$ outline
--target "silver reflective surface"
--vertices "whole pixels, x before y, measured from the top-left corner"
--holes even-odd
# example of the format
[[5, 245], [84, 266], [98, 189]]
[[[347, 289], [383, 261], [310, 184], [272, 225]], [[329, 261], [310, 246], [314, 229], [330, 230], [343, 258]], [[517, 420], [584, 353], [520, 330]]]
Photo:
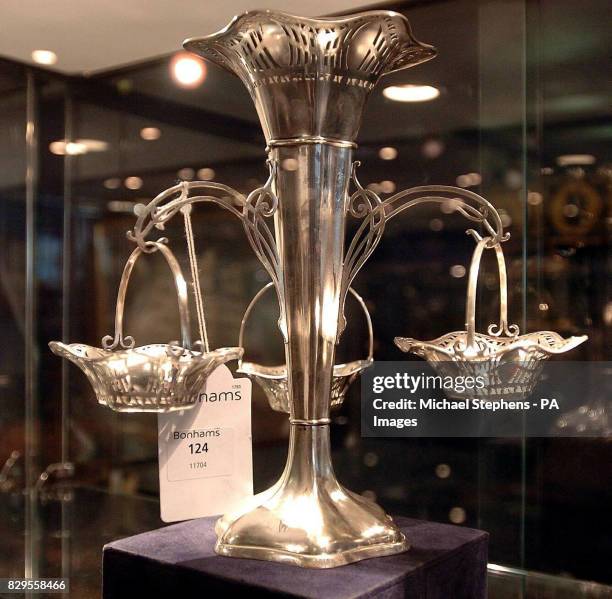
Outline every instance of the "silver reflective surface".
[[240, 358], [241, 348], [224, 348], [204, 353], [185, 349], [166, 344], [154, 344], [117, 351], [107, 350], [82, 344], [67, 344], [52, 341], [49, 346], [54, 353], [71, 361], [83, 371], [93, 387], [98, 403], [119, 412], [153, 412], [160, 413], [186, 409], [195, 406], [202, 388], [210, 374], [221, 364]]
[[[119, 287], [116, 305], [114, 337], [109, 335], [102, 339], [102, 348], [81, 344], [66, 344], [55, 341], [49, 343], [50, 348], [55, 354], [71, 361], [82, 370], [93, 387], [98, 403], [120, 412], [168, 412], [195, 407], [199, 394], [209, 375], [221, 364], [241, 357], [243, 351], [239, 348], [222, 348], [215, 351], [202, 352], [191, 350], [189, 312], [186, 282], [179, 264], [174, 255], [164, 241], [147, 242], [133, 251], [125, 265]], [[128, 283], [136, 262], [143, 254], [157, 252], [164, 257], [171, 271], [178, 300], [181, 334], [181, 343], [155, 344], [136, 347], [134, 338], [124, 335], [123, 320]]]
[[[529, 395], [537, 383], [542, 361], [548, 359], [551, 355], [565, 353], [587, 340], [587, 336], [572, 337], [565, 339], [554, 331], [540, 331], [521, 335], [517, 325], [508, 323], [508, 299], [506, 265], [500, 243], [491, 244], [492, 238], [483, 238], [477, 243], [470, 266], [466, 307], [466, 327], [464, 331], [455, 331], [428, 342], [396, 336], [395, 343], [403, 352], [410, 352], [425, 358], [441, 376], [485, 376], [484, 393], [489, 394], [497, 390], [504, 391], [504, 398], [521, 399]], [[476, 308], [477, 286], [482, 255], [486, 248], [495, 250], [499, 274], [500, 317], [498, 323], [489, 325], [486, 334], [476, 333]], [[453, 397], [464, 398], [478, 395], [473, 389], [464, 394], [453, 391]]]
[[185, 40], [185, 48], [228, 69], [241, 78], [254, 100], [267, 141], [307, 138], [315, 144], [320, 137], [344, 144], [354, 142], [358, 131], [365, 102], [380, 76], [391, 71], [416, 65], [435, 57], [435, 49], [416, 40], [412, 35], [408, 21], [403, 15], [389, 11], [371, 11], [339, 18], [310, 19], [273, 11], [251, 11], [237, 17], [223, 30], [210, 36]]
[[[286, 365], [268, 366], [246, 361], [241, 358], [238, 362], [237, 372], [246, 374], [258, 383], [266, 394], [271, 408], [276, 411], [290, 413], [290, 407], [288, 385], [288, 375]], [[330, 409], [338, 407], [343, 403], [349, 387], [362, 371], [373, 363], [373, 347], [374, 343], [372, 322], [366, 305], [362, 298], [351, 288], [349, 290], [360, 306], [366, 319], [368, 334], [368, 355], [366, 359], [354, 360], [347, 363], [334, 365], [332, 379], [330, 399]], [[244, 334], [251, 312], [263, 294], [275, 284], [271, 281], [255, 295], [249, 304], [242, 318], [238, 343], [239, 347], [244, 348]]]
[[290, 444], [287, 465], [279, 481], [270, 489], [246, 501], [243, 507], [223, 517], [216, 525], [217, 538], [216, 551], [222, 555], [270, 560], [307, 567], [330, 568], [367, 558], [402, 552], [409, 548], [408, 541], [381, 508], [364, 497], [352, 493], [341, 486], [335, 478], [330, 459], [329, 426], [315, 426], [292, 424], [290, 432]]
[[[345, 271], [345, 235], [347, 214], [367, 216], [350, 206], [348, 189], [353, 168], [352, 152], [367, 95], [382, 74], [433, 58], [435, 50], [413, 39], [407, 19], [396, 13], [381, 10], [335, 19], [307, 19], [269, 11], [257, 11], [235, 18], [226, 29], [212, 36], [185, 41], [186, 48], [235, 72], [251, 92], [268, 142], [272, 176], [269, 189], [250, 195], [244, 204], [243, 218], [250, 241], [275, 282], [281, 310], [280, 324], [286, 343], [286, 371], [291, 430], [290, 449], [284, 475], [274, 487], [222, 522], [217, 551], [224, 555], [275, 560], [308, 567], [324, 568], [405, 550], [409, 546], [401, 533], [378, 506], [343, 489], [335, 479], [329, 454], [329, 428], [336, 343], [344, 323], [341, 314], [353, 264]], [[366, 235], [366, 246], [357, 243], [350, 251], [365, 261], [380, 237]], [[264, 218], [274, 218], [274, 238], [266, 232]]]

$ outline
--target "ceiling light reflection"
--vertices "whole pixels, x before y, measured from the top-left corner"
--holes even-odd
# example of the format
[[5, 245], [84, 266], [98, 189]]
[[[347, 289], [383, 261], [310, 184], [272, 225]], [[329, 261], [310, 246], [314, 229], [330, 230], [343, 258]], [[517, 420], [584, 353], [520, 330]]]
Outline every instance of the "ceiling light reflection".
[[193, 55], [185, 52], [182, 52], [175, 55], [171, 61], [170, 66], [171, 73], [173, 78], [178, 85], [187, 88], [194, 88], [200, 85], [204, 80], [206, 76], [206, 67], [205, 62]]
[[143, 179], [137, 176], [131, 176], [124, 179], [124, 184], [126, 188], [132, 190], [136, 190], [140, 189], [143, 185]]
[[451, 468], [448, 464], [444, 463], [443, 463], [436, 465], [435, 472], [437, 477], [443, 479], [444, 479], [448, 478], [451, 474]]
[[161, 130], [156, 127], [145, 127], [140, 130], [140, 136], [143, 140], [150, 141], [158, 140], [161, 136]]
[[595, 156], [588, 154], [569, 154], [567, 155], [562, 155], [557, 157], [556, 161], [559, 166], [581, 166], [590, 165], [594, 164], [596, 160]]
[[398, 150], [394, 147], [387, 146], [380, 149], [378, 154], [380, 159], [385, 160], [394, 160], [398, 156]]
[[464, 277], [466, 273], [466, 269], [463, 265], [457, 264], [458, 265], [453, 265], [450, 269], [450, 275], [454, 278], [462, 278]]
[[84, 154], [88, 151], [85, 146], [79, 143], [73, 142], [67, 142], [63, 140], [55, 141], [49, 144], [49, 149], [52, 154], [63, 156], [61, 155], [79, 155]]
[[76, 156], [85, 154], [89, 152], [96, 152], [107, 151], [109, 144], [106, 142], [101, 140], [91, 139], [78, 139], [71, 141], [64, 139], [54, 141], [49, 144], [49, 149], [52, 154], [63, 156], [64, 155]]
[[215, 178], [215, 173], [214, 169], [210, 168], [202, 168], [197, 171], [197, 176], [199, 180], [209, 181]]
[[480, 185], [482, 181], [482, 176], [478, 173], [473, 172], [462, 175], [459, 175], [456, 179], [457, 186], [464, 188]]
[[195, 176], [195, 171], [193, 168], [187, 167], [179, 170], [177, 173], [178, 178], [182, 180], [189, 181], [193, 180]]
[[380, 182], [379, 186], [382, 193], [388, 194], [393, 193], [396, 189], [396, 185], [393, 181], [387, 180], [385, 180]]
[[48, 50], [39, 49], [41, 50], [35, 50], [31, 53], [31, 57], [33, 61], [37, 64], [49, 66], [57, 63], [58, 58], [55, 52]]
[[449, 513], [449, 519], [452, 523], [456, 524], [460, 524], [465, 522], [466, 518], [466, 510], [461, 507], [452, 507]]
[[368, 452], [364, 454], [363, 460], [364, 464], [368, 467], [372, 468], [376, 466], [379, 462], [379, 458], [377, 454], [373, 452]]
[[440, 90], [434, 86], [426, 85], [404, 84], [386, 87], [383, 91], [383, 95], [390, 100], [401, 102], [419, 102], [430, 101], [440, 96]]

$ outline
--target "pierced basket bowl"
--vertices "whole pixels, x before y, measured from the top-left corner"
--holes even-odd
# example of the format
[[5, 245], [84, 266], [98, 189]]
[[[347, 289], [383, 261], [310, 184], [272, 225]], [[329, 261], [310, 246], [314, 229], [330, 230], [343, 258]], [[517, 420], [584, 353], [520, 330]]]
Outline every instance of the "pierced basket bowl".
[[[250, 362], [243, 362], [237, 371], [248, 375], [256, 381], [264, 391], [270, 406], [273, 410], [290, 414], [287, 370], [285, 365], [279, 366], [264, 366]], [[347, 390], [360, 373], [373, 363], [373, 359], [358, 360], [334, 366], [331, 390], [331, 398], [330, 409], [338, 407], [344, 402]]]
[[408, 338], [396, 337], [394, 342], [402, 351], [412, 353], [426, 359], [439, 376], [446, 377], [484, 377], [484, 387], [459, 391], [447, 388], [445, 392], [449, 397], [457, 399], [482, 398], [493, 399], [497, 397], [509, 400], [520, 400], [530, 395], [538, 382], [544, 360], [555, 354], [562, 354], [578, 346], [586, 340], [587, 336], [571, 337], [567, 339], [552, 331], [543, 331], [517, 336], [497, 336], [475, 333], [473, 346], [468, 345], [468, 336], [466, 331], [455, 331], [428, 342]]
[[197, 403], [199, 393], [207, 378], [219, 365], [241, 358], [242, 348], [222, 348], [206, 353], [198, 352], [167, 344], [154, 344], [118, 351], [111, 351], [83, 344], [67, 344], [52, 341], [49, 345], [54, 353], [71, 361], [83, 371], [91, 383], [99, 403], [119, 412], [151, 412], [162, 413], [191, 408]]

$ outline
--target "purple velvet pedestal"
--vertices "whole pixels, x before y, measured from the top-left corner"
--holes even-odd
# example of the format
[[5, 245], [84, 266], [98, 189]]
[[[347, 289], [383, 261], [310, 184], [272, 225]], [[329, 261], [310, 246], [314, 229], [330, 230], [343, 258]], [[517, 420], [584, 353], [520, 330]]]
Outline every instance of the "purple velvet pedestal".
[[315, 570], [275, 563], [217, 556], [213, 549], [216, 538], [213, 529], [215, 517], [180, 523], [110, 543], [103, 548], [103, 599], [117, 599], [143, 597], [249, 597], [303, 597], [321, 599], [352, 599], [378, 597], [386, 599], [484, 599], [486, 595], [486, 577], [488, 534], [478, 530], [405, 518], [395, 519], [411, 543], [411, 549], [403, 554], [366, 560], [333, 569]]

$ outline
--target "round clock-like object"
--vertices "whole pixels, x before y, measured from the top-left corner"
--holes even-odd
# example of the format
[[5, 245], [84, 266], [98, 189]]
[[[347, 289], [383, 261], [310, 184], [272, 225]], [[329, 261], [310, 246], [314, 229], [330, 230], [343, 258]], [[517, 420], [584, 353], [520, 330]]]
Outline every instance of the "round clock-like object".
[[560, 233], [574, 235], [584, 235], [590, 232], [597, 222], [603, 208], [603, 199], [597, 189], [583, 180], [574, 180], [563, 183], [557, 190], [550, 201], [550, 217], [552, 225]]

